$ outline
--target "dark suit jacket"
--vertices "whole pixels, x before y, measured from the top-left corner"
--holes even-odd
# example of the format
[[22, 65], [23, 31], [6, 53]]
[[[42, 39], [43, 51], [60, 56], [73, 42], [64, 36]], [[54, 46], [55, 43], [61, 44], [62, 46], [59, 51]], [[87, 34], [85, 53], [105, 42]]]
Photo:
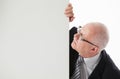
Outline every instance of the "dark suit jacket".
[[[114, 62], [112, 61], [110, 57], [106, 52], [104, 49], [101, 53], [101, 58], [98, 64], [95, 68], [92, 73], [89, 77], [88, 79], [120, 79], [120, 73], [119, 69], [115, 66]], [[69, 56], [70, 54], [70, 62], [69, 60], [70, 64], [70, 68], [69, 66], [70, 70], [70, 77], [71, 77], [75, 69], [75, 63], [78, 57], [78, 53], [73, 49], [71, 47], [71, 43], [73, 39], [73, 35], [77, 32], [77, 28], [73, 27], [70, 31], [70, 37], [69, 35], [70, 43], [69, 42], [70, 47], [69, 49], [70, 53]]]

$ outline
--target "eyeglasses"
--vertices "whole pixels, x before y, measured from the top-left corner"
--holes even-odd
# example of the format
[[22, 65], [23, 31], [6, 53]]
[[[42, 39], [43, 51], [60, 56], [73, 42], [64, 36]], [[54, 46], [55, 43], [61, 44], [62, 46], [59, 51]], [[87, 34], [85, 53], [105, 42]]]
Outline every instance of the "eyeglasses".
[[81, 33], [80, 32], [82, 27], [80, 25], [78, 29], [77, 30], [77, 31], [80, 35], [80, 40], [84, 41], [88, 43], [97, 47], [98, 47], [98, 46], [87, 40], [83, 38]]

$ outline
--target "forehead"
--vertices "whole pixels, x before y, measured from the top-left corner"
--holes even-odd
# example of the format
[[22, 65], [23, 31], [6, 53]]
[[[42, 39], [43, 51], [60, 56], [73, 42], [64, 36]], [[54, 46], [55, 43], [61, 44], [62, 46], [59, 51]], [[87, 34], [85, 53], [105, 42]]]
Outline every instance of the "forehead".
[[93, 37], [95, 32], [95, 28], [92, 27], [94, 26], [87, 25], [82, 27], [80, 32], [82, 33], [84, 37], [88, 38], [92, 38]]
[[88, 26], [83, 26], [80, 31], [83, 35], [84, 34], [89, 35], [92, 31], [92, 29]]

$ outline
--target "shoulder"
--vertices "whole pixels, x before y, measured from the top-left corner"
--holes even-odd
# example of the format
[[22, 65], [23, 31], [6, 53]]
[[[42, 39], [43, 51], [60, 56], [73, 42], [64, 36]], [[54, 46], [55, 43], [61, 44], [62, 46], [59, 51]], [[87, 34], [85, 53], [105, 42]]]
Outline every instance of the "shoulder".
[[111, 58], [106, 52], [104, 49], [101, 53], [102, 54], [102, 58], [101, 61], [103, 59], [105, 65], [104, 66], [103, 77], [107, 79], [109, 78], [110, 79], [120, 79], [120, 71], [115, 64]]
[[120, 71], [114, 63], [110, 57], [106, 52], [104, 49], [101, 53], [101, 58], [98, 64], [90, 76], [89, 79], [120, 79]]

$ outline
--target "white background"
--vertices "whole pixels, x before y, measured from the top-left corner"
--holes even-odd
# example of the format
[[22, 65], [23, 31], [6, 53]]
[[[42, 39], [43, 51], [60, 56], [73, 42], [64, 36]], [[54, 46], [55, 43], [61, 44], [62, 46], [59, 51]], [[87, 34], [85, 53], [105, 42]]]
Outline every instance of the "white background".
[[69, 57], [68, 46], [69, 48], [68, 41], [68, 23], [66, 18], [64, 14], [64, 10], [67, 5], [68, 4], [66, 0], [0, 0], [0, 79], [68, 79], [69, 71], [69, 67], [68, 63]]
[[76, 18], [75, 19], [71, 24], [70, 22], [70, 29], [73, 26], [77, 26], [82, 25], [82, 26], [87, 23], [90, 22], [100, 22], [104, 23], [107, 27], [109, 31], [110, 35], [110, 40], [108, 46], [106, 48], [107, 53], [109, 54], [115, 63], [119, 68], [120, 70], [120, 35], [119, 37], [120, 32], [119, 27], [120, 29], [120, 1], [118, 0], [70, 0], [70, 1], [72, 4], [74, 8], [72, 9], [74, 9], [74, 13]]

